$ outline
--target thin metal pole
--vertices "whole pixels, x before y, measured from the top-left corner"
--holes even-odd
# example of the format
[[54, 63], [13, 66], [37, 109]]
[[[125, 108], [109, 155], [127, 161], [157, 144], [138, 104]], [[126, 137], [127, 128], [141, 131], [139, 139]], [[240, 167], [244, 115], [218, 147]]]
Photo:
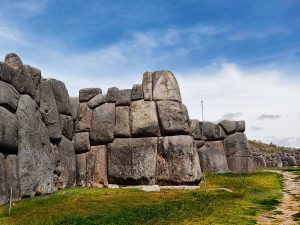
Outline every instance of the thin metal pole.
[[11, 215], [12, 201], [12, 191], [13, 189], [11, 184], [10, 193], [10, 199], [9, 212], [9, 217]]
[[201, 100], [202, 116], [202, 120], [204, 123], [204, 109], [203, 100]]

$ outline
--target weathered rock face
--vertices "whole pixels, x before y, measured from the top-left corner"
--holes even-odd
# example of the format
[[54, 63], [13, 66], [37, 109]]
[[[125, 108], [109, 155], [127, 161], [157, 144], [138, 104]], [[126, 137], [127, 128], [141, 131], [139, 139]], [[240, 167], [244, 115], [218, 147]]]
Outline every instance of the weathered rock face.
[[153, 100], [158, 101], [168, 100], [181, 102], [181, 96], [178, 84], [176, 79], [172, 72], [162, 70], [164, 71], [157, 71], [151, 74], [152, 76], [153, 99]]
[[227, 135], [233, 134], [236, 130], [237, 128], [236, 123], [235, 121], [223, 120], [220, 122], [219, 123], [219, 124], [223, 129]]
[[129, 106], [131, 102], [131, 89], [126, 89], [122, 90], [119, 90], [117, 94], [116, 105], [117, 106]]
[[0, 205], [5, 204], [7, 200], [6, 186], [5, 177], [5, 157], [1, 152], [0, 154]]
[[10, 111], [15, 112], [17, 108], [19, 98], [19, 94], [15, 88], [11, 85], [7, 83], [0, 81], [0, 105], [9, 109]]
[[105, 145], [100, 145], [96, 146], [92, 146], [90, 150], [86, 155], [87, 173], [86, 178], [87, 176], [87, 186], [98, 187], [107, 187], [108, 185], [107, 170], [107, 149]]
[[105, 103], [106, 103], [105, 95], [104, 97], [102, 94], [99, 94], [97, 95], [90, 100], [88, 104], [89, 108], [94, 109], [99, 106]]
[[150, 72], [145, 72], [143, 75], [143, 81], [142, 85], [144, 100], [148, 101], [152, 101], [153, 97], [152, 99], [152, 89], [153, 91], [152, 84], [152, 73]]
[[12, 199], [13, 201], [18, 200], [21, 198], [20, 188], [19, 175], [19, 169], [17, 155], [7, 155], [5, 161], [5, 182], [6, 186], [7, 198], [9, 201], [10, 192], [11, 187], [12, 189]]
[[227, 137], [224, 141], [225, 151], [229, 168], [231, 171], [236, 172], [246, 172], [250, 171], [254, 169], [254, 166], [251, 151], [250, 153], [248, 142], [246, 137], [245, 134], [241, 133], [236, 133]]
[[102, 105], [93, 110], [92, 117], [90, 136], [91, 143], [94, 145], [105, 143], [112, 142], [114, 137], [115, 119], [115, 104], [111, 103], [106, 103]]
[[91, 127], [92, 113], [94, 112], [88, 107], [88, 103], [80, 103], [78, 112], [77, 119], [75, 123], [75, 132], [81, 132], [90, 131]]
[[112, 87], [108, 89], [106, 96], [106, 101], [111, 103], [115, 103], [117, 99], [117, 95], [119, 90], [117, 87]]
[[20, 182], [21, 196], [35, 196], [35, 195], [51, 193], [53, 188], [53, 177], [54, 165], [52, 160], [51, 149], [48, 132], [46, 127], [41, 119], [42, 117], [34, 100], [27, 95], [21, 95], [19, 101], [18, 108], [16, 112], [18, 123], [18, 138], [19, 142], [18, 149], [19, 174], [20, 178]]
[[70, 103], [72, 112], [70, 113], [72, 113], [73, 121], [76, 121], [79, 109], [79, 98], [77, 97], [70, 97]]
[[286, 166], [297, 166], [297, 164], [296, 160], [294, 156], [286, 156], [281, 158], [283, 164], [286, 164]]
[[190, 123], [188, 113], [186, 108], [183, 104], [173, 101], [158, 101], [157, 104], [158, 111], [158, 115], [162, 130], [162, 133], [165, 135], [173, 134], [174, 135], [185, 134], [189, 134], [190, 128]]
[[109, 145], [108, 156], [108, 178], [110, 183], [117, 184], [154, 184], [155, 182], [156, 165], [157, 147], [157, 138], [128, 138], [124, 139], [116, 138], [113, 143]]
[[116, 118], [115, 133], [115, 137], [130, 137], [130, 108], [127, 106], [118, 106], [120, 107], [116, 107]]
[[59, 113], [57, 106], [55, 97], [52, 88], [51, 83], [47, 80], [45, 80], [41, 82], [40, 87], [40, 107], [39, 109], [42, 114], [42, 117], [45, 124], [46, 125], [51, 139], [55, 141], [60, 140], [62, 135], [61, 128], [60, 118]]
[[6, 109], [0, 106], [0, 132], [1, 130], [0, 137], [0, 144], [1, 152], [10, 154], [11, 153], [16, 153], [18, 148], [18, 144], [17, 129], [18, 128], [17, 119], [15, 115], [10, 112]]
[[200, 162], [201, 167], [203, 172], [208, 173], [220, 173], [229, 172], [229, 170], [225, 153], [222, 141], [213, 141], [209, 142], [206, 142], [198, 151]]
[[72, 116], [72, 110], [70, 102], [70, 100], [67, 89], [66, 90], [65, 84], [61, 81], [54, 79], [49, 79], [49, 81], [52, 87], [53, 92], [56, 102], [57, 107], [60, 114], [68, 115]]
[[210, 122], [203, 122], [205, 123], [201, 123], [201, 126], [200, 124], [203, 134], [203, 139], [211, 141], [220, 140], [224, 140], [222, 139], [226, 138], [226, 135], [221, 126]]
[[254, 165], [258, 167], [266, 167], [266, 163], [264, 157], [261, 155], [257, 155], [259, 156], [253, 156]]
[[131, 131], [133, 136], [158, 136], [159, 134], [159, 125], [156, 111], [156, 107], [155, 102], [151, 101], [138, 100], [131, 103], [130, 109], [131, 127]]
[[143, 99], [144, 95], [143, 97], [143, 89], [142, 85], [138, 84], [137, 84], [133, 85], [133, 86], [131, 94], [131, 98], [133, 101], [138, 100], [139, 100]]
[[84, 88], [86, 89], [81, 89], [79, 92], [79, 102], [88, 102], [94, 97], [99, 94], [102, 94], [102, 90], [99, 88]]
[[76, 157], [76, 182], [77, 186], [80, 186], [85, 187], [87, 184], [87, 180], [86, 175], [87, 171], [86, 158], [86, 154], [84, 153], [80, 154], [77, 154]]
[[77, 154], [83, 153], [88, 151], [90, 150], [90, 146], [89, 133], [87, 132], [82, 132], [80, 133], [75, 133], [75, 135], [73, 137], [73, 142], [74, 148]]
[[181, 136], [168, 136], [158, 139], [158, 152], [156, 174], [157, 182], [160, 184], [199, 184], [201, 177], [201, 172], [199, 160], [197, 152], [193, 145], [193, 139], [189, 136], [183, 135]]
[[191, 119], [193, 120], [190, 120], [190, 134], [194, 139], [195, 140], [202, 140], [202, 131], [200, 127], [200, 123], [199, 120], [195, 119]]
[[60, 115], [60, 119], [61, 131], [62, 135], [63, 135], [69, 139], [70, 140], [72, 140], [74, 133], [74, 122], [72, 116]]

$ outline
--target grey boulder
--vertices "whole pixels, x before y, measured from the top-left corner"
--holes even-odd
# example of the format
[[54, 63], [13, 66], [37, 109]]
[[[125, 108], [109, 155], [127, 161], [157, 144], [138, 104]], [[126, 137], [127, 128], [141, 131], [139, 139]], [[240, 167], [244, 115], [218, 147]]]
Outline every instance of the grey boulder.
[[94, 97], [99, 94], [102, 94], [102, 90], [99, 88], [84, 88], [86, 89], [81, 89], [79, 92], [79, 101], [82, 102], [88, 102]]
[[142, 85], [144, 100], [148, 101], [152, 101], [153, 97], [152, 94], [153, 93], [152, 88], [152, 73], [147, 71], [143, 74], [143, 80]]
[[88, 103], [89, 108], [94, 109], [99, 106], [107, 102], [106, 101], [106, 100], [104, 95], [100, 94], [97, 95], [91, 99]]
[[116, 102], [117, 98], [117, 96], [119, 89], [116, 87], [112, 87], [108, 89], [106, 96], [106, 100], [108, 103], [112, 103]]
[[116, 105], [117, 106], [129, 106], [131, 102], [131, 89], [126, 89], [122, 90], [119, 90], [117, 94]]
[[0, 105], [9, 109], [10, 111], [15, 112], [18, 106], [19, 94], [15, 88], [11, 85], [2, 81], [0, 81]]
[[115, 137], [130, 137], [130, 108], [127, 106], [120, 106], [116, 107], [116, 118], [115, 133]]
[[133, 85], [131, 93], [131, 100], [133, 101], [143, 99], [144, 95], [143, 97], [143, 88], [141, 84], [137, 84]]
[[236, 132], [236, 130], [237, 126], [236, 128], [237, 123], [234, 121], [227, 120], [223, 120], [219, 122], [219, 124], [223, 129], [227, 135], [228, 135], [232, 134]]
[[73, 143], [75, 151], [77, 154], [86, 152], [90, 150], [90, 146], [89, 133], [87, 132], [83, 132], [79, 133], [75, 133], [75, 135], [73, 137]]
[[77, 119], [75, 123], [75, 132], [81, 132], [90, 131], [91, 127], [92, 113], [94, 112], [88, 107], [88, 103], [84, 102], [86, 103], [80, 103], [78, 112]]

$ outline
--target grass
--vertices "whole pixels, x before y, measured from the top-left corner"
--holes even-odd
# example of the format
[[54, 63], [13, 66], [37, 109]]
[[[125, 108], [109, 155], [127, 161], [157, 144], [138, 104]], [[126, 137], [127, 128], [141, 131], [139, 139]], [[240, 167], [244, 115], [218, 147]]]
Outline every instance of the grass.
[[[282, 179], [281, 175], [267, 172], [258, 172], [249, 174], [243, 174], [243, 182], [241, 182], [239, 174], [226, 174], [208, 175], [207, 180], [209, 191], [205, 192], [202, 190], [162, 190], [159, 192], [144, 192], [134, 189], [112, 189], [90, 188], [72, 188], [59, 191], [47, 196], [38, 197], [30, 199], [26, 199], [14, 203], [11, 217], [7, 217], [7, 205], [0, 207], [0, 224], [29, 224], [57, 225], [62, 224], [74, 225], [115, 224], [192, 224], [237, 224], [241, 225], [252, 224], [256, 224], [255, 219], [257, 214], [263, 211], [274, 209], [281, 197]], [[229, 192], [217, 189], [221, 187], [231, 189], [233, 192]]]

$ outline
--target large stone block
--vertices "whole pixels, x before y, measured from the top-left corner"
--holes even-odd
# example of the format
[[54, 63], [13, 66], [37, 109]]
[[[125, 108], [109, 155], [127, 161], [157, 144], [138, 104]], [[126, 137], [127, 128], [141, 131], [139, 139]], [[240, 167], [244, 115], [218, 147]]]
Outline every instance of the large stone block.
[[156, 159], [157, 153], [157, 138], [116, 138], [113, 143], [109, 145], [108, 156], [108, 169], [109, 183], [118, 184], [154, 184], [155, 182]]
[[222, 173], [229, 172], [229, 170], [225, 153], [222, 141], [212, 141], [210, 142], [205, 142], [205, 143], [198, 151], [200, 162], [201, 168], [203, 172], [208, 173]]
[[190, 122], [190, 135], [196, 140], [201, 140], [202, 138], [202, 131], [200, 127], [200, 123], [199, 120], [195, 119], [191, 119]]
[[138, 100], [131, 103], [130, 109], [131, 127], [131, 131], [133, 136], [158, 136], [160, 132], [159, 129], [158, 116], [157, 118], [156, 107], [155, 102], [151, 101]]
[[286, 156], [281, 158], [282, 162], [287, 164], [287, 166], [297, 166], [297, 164], [296, 160], [294, 156]]
[[71, 107], [69, 95], [65, 85], [63, 82], [55, 79], [49, 79], [49, 81], [52, 87], [58, 110], [60, 114], [68, 115], [72, 116], [72, 109]]
[[49, 81], [47, 80], [43, 80], [40, 85], [40, 111], [42, 114], [43, 120], [48, 129], [49, 135], [51, 139], [52, 140], [56, 141], [61, 139], [62, 132], [61, 131], [61, 126], [59, 113], [56, 102], [52, 87]]
[[182, 104], [177, 102], [171, 101], [158, 101], [157, 104], [158, 111], [158, 115], [163, 135], [167, 135], [172, 134], [178, 135], [183, 134], [189, 134], [190, 130], [190, 122], [188, 114], [186, 107]]
[[152, 73], [152, 77], [153, 95], [153, 100], [156, 101], [160, 101], [167, 100], [180, 102], [182, 101], [179, 87], [176, 79], [172, 72], [164, 70], [160, 71], [156, 71]]
[[87, 163], [86, 161], [87, 171], [87, 186], [98, 187], [108, 186], [107, 169], [107, 149], [105, 145], [100, 145], [96, 146], [92, 146], [90, 151], [86, 153], [86, 157]]
[[72, 116], [60, 115], [60, 119], [61, 129], [62, 134], [70, 140], [72, 140], [74, 133], [74, 122]]
[[53, 177], [54, 165], [51, 150], [52, 150], [47, 129], [42, 121], [42, 117], [34, 100], [27, 95], [21, 95], [19, 101], [18, 108], [16, 112], [18, 123], [18, 152], [19, 172], [20, 182], [21, 196], [32, 196], [51, 193], [53, 186]]
[[75, 150], [73, 146], [73, 143], [65, 137], [63, 136], [58, 146], [58, 150], [60, 159], [61, 175], [60, 176], [61, 178], [62, 188], [75, 186], [76, 182], [76, 165]]
[[108, 103], [112, 103], [116, 102], [117, 98], [117, 96], [119, 89], [116, 87], [112, 87], [108, 89], [106, 96], [106, 100]]
[[19, 56], [15, 53], [9, 53], [5, 55], [5, 60], [4, 62], [11, 67], [16, 70], [22, 69], [23, 65], [23, 63]]
[[86, 89], [81, 89], [79, 92], [79, 101], [82, 102], [88, 102], [94, 97], [99, 94], [102, 94], [102, 90], [99, 88], [84, 88]]
[[82, 132], [80, 133], [75, 133], [73, 137], [73, 142], [74, 148], [77, 154], [86, 152], [90, 150], [90, 143], [89, 136], [89, 132]]
[[266, 167], [265, 157], [264, 159], [263, 155], [257, 155], [259, 156], [255, 156], [253, 157], [254, 165], [258, 167]]
[[236, 131], [239, 132], [244, 132], [245, 130], [246, 124], [245, 126], [245, 121], [236, 121]]
[[202, 129], [202, 135], [203, 133], [202, 139], [207, 140], [212, 140], [210, 141], [218, 140], [222, 140], [226, 138], [226, 135], [221, 126], [210, 122], [202, 122], [204, 123], [200, 123], [200, 129]]
[[254, 169], [254, 165], [252, 156], [246, 136], [244, 133], [236, 133], [227, 137], [224, 141], [224, 145], [229, 169], [233, 172], [248, 172], [253, 170]]
[[79, 98], [77, 97], [70, 97], [70, 103], [72, 112], [70, 113], [72, 113], [73, 121], [76, 121], [77, 119], [79, 108]]
[[0, 106], [0, 152], [7, 153], [16, 153], [18, 148], [18, 125], [16, 116], [6, 109]]
[[8, 109], [13, 112], [15, 112], [18, 106], [19, 94], [15, 88], [11, 85], [2, 81], [0, 81], [0, 105], [7, 108]]
[[147, 71], [143, 75], [143, 80], [142, 84], [144, 100], [148, 101], [152, 101], [153, 97], [152, 99], [152, 73]]
[[90, 140], [93, 145], [96, 145], [104, 143], [112, 142], [114, 137], [115, 121], [115, 104], [113, 103], [106, 103], [98, 107], [93, 110], [90, 135]]
[[20, 191], [19, 172], [17, 155], [7, 155], [5, 161], [5, 170], [6, 170], [5, 174], [6, 176], [5, 181], [6, 179], [6, 185], [7, 199], [9, 199], [10, 195], [10, 191], [12, 187], [12, 199], [13, 201], [18, 200], [21, 198]]
[[4, 81], [8, 83], [11, 83], [12, 80], [13, 68], [12, 68], [8, 65], [6, 63], [0, 62], [0, 80]]
[[88, 103], [80, 103], [79, 108], [77, 119], [75, 123], [75, 132], [79, 132], [90, 131], [91, 127], [91, 123], [93, 111], [88, 107]]
[[236, 121], [224, 120], [223, 120], [219, 122], [219, 124], [223, 129], [227, 135], [229, 135], [235, 133], [236, 131], [237, 126], [235, 125], [237, 125]]
[[94, 109], [99, 106], [107, 102], [106, 101], [106, 100], [104, 95], [100, 94], [97, 95], [91, 99], [88, 103], [89, 108]]
[[191, 136], [183, 135], [179, 136], [167, 136], [162, 138], [158, 138], [158, 153], [156, 171], [156, 177], [158, 184], [164, 185], [173, 184], [179, 185], [184, 184], [199, 184], [201, 177], [201, 172], [199, 159], [197, 151], [193, 144], [193, 140]]
[[117, 106], [129, 106], [131, 102], [131, 89], [126, 89], [122, 90], [119, 90], [117, 94], [116, 105]]
[[141, 84], [137, 84], [133, 85], [133, 86], [131, 94], [131, 98], [133, 101], [143, 99], [144, 95], [143, 97], [143, 88]]
[[127, 106], [120, 106], [116, 107], [116, 120], [115, 133], [115, 137], [130, 137], [130, 108]]
[[87, 184], [87, 176], [86, 178], [87, 172], [86, 155], [87, 154], [84, 153], [80, 154], [76, 154], [76, 182], [77, 186], [80, 186], [85, 187]]

